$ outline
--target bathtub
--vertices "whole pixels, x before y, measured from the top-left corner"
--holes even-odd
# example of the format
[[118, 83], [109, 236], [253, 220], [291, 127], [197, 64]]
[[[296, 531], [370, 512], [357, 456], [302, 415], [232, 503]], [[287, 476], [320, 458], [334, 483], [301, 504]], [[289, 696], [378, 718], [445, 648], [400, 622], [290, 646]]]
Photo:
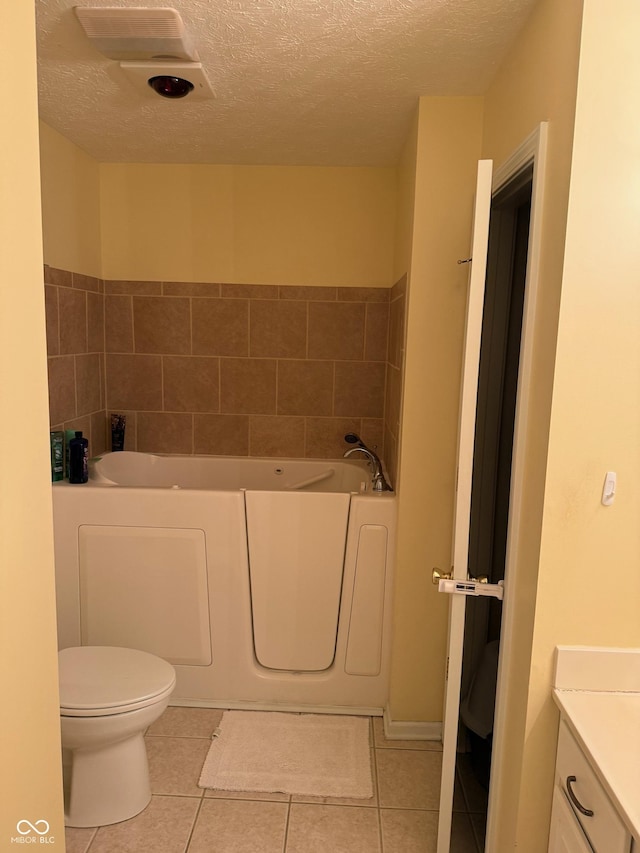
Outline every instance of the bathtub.
[[92, 461], [88, 484], [54, 483], [53, 496], [59, 648], [78, 645], [119, 645], [149, 651], [173, 663], [178, 676], [172, 704], [206, 707], [276, 709], [381, 714], [388, 697], [389, 665], [396, 504], [393, 493], [373, 493], [367, 463], [354, 460], [283, 460], [218, 457], [168, 456], [119, 451]]

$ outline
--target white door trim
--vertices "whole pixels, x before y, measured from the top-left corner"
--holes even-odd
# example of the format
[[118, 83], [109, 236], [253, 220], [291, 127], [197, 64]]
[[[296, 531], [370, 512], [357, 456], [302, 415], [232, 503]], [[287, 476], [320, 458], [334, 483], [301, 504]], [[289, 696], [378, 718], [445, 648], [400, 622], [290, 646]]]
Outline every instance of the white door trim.
[[548, 130], [548, 122], [542, 122], [506, 161], [494, 173], [493, 190], [494, 194], [526, 167], [533, 163], [533, 178], [524, 306], [514, 432], [506, 561], [506, 578], [501, 631], [500, 651], [497, 686], [487, 830], [485, 848], [486, 853], [498, 853], [496, 847], [498, 816], [496, 812], [497, 793], [500, 789], [506, 753], [504, 743], [508, 710], [504, 692], [512, 662], [513, 640], [517, 618], [515, 593], [517, 586], [517, 556], [523, 518], [524, 474], [527, 443], [527, 425], [529, 417], [535, 323], [540, 277], [540, 261]]

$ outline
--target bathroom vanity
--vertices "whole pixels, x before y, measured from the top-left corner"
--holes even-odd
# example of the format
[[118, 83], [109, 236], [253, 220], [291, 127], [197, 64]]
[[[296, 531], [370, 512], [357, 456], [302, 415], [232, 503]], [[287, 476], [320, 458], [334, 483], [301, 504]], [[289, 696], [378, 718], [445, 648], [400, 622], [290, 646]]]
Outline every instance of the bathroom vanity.
[[561, 713], [557, 753], [549, 846], [549, 853], [640, 853], [640, 650], [578, 647], [558, 647], [553, 697]]

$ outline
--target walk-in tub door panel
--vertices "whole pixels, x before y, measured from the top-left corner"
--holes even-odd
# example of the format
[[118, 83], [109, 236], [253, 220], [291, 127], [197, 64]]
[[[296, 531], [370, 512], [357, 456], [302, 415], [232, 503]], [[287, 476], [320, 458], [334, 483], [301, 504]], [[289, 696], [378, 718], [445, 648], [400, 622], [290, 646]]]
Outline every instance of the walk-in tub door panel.
[[272, 669], [309, 672], [326, 670], [333, 662], [335, 654], [350, 498], [348, 494], [298, 493], [247, 491], [245, 495], [247, 520], [252, 614], [255, 655], [262, 666]]
[[211, 664], [211, 646], [205, 533], [200, 529], [83, 525], [78, 528], [81, 625], [82, 645], [107, 645], [128, 647], [156, 654], [173, 664], [206, 666]]

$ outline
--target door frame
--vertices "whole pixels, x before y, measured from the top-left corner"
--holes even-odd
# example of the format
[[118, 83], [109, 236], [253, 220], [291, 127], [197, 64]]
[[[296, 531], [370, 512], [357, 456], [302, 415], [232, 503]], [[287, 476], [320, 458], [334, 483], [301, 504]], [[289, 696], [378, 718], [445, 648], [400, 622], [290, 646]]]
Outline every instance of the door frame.
[[514, 663], [513, 650], [518, 615], [517, 592], [521, 585], [517, 579], [517, 557], [524, 517], [523, 509], [525, 489], [524, 473], [527, 447], [529, 443], [528, 427], [531, 404], [531, 384], [534, 362], [534, 342], [537, 307], [540, 285], [540, 267], [547, 160], [548, 122], [542, 122], [535, 129], [495, 172], [492, 189], [494, 195], [526, 168], [533, 165], [531, 208], [522, 331], [515, 418], [505, 570], [507, 579], [504, 596], [495, 710], [493, 748], [485, 846], [486, 853], [497, 853], [496, 844], [499, 819], [497, 815], [498, 791], [501, 790], [506, 756], [505, 738], [509, 713], [507, 691], [508, 675]]

